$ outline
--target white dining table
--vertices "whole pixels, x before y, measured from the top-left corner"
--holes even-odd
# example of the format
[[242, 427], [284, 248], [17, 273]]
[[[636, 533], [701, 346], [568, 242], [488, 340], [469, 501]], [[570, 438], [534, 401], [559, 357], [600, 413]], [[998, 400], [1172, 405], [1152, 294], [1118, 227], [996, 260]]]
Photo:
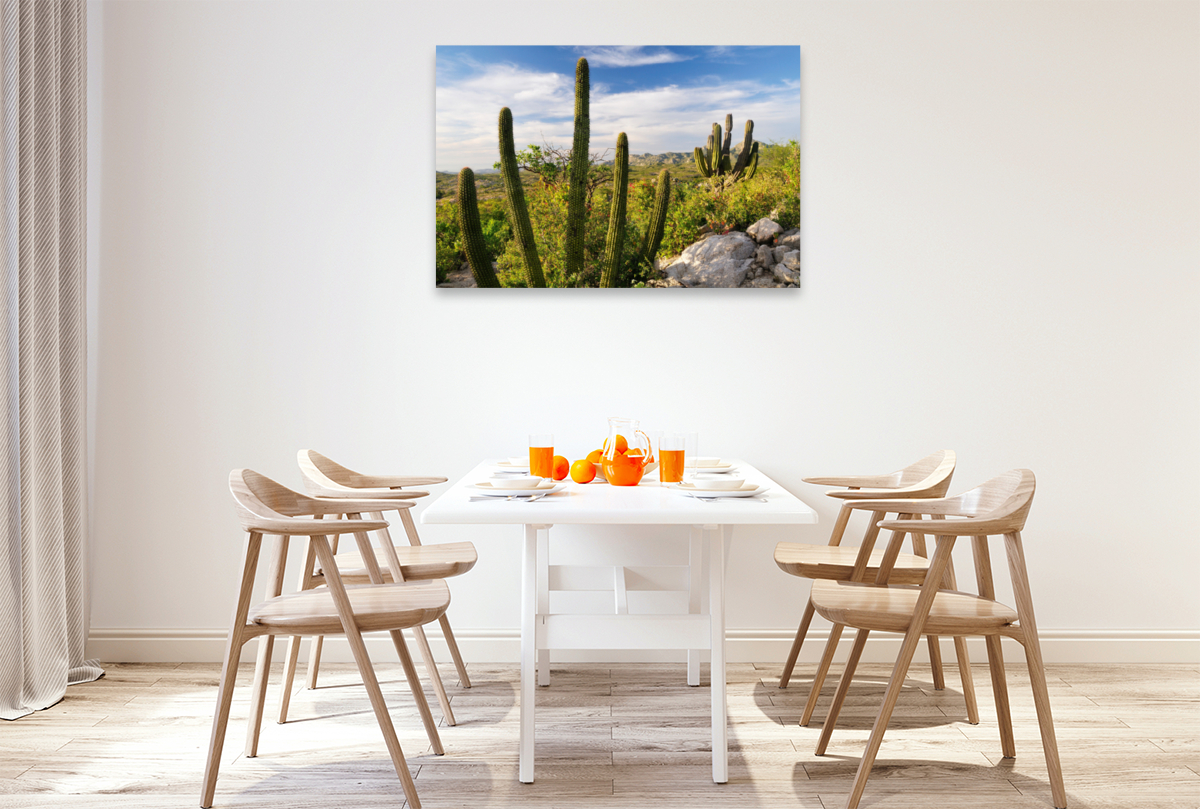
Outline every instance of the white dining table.
[[[548, 651], [554, 649], [665, 649], [688, 650], [688, 684], [699, 685], [700, 652], [711, 650], [710, 671], [713, 781], [724, 784], [728, 779], [728, 753], [725, 657], [725, 573], [735, 525], [810, 524], [818, 520], [814, 510], [745, 461], [732, 459], [738, 478], [768, 487], [761, 499], [731, 498], [699, 500], [659, 483], [653, 471], [637, 486], [615, 486], [600, 482], [577, 484], [568, 479], [562, 490], [533, 501], [499, 498], [481, 499], [475, 484], [491, 480], [498, 468], [493, 460], [479, 464], [428, 505], [420, 517], [423, 524], [510, 524], [523, 526], [519, 764], [519, 781], [534, 782], [535, 687], [548, 684]], [[549, 530], [555, 525], [657, 525], [690, 526], [689, 614], [656, 615], [622, 613], [620, 567], [616, 568], [617, 611], [610, 615], [551, 614], [549, 606]], [[708, 603], [703, 605], [701, 571], [708, 564]]]

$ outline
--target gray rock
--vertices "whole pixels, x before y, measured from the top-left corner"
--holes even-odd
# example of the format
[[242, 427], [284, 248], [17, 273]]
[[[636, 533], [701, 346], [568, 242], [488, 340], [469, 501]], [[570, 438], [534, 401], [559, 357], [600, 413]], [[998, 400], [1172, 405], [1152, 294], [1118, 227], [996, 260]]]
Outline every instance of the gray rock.
[[787, 246], [786, 246], [777, 246], [773, 248], [773, 261], [769, 262], [772, 264], [776, 264], [782, 261], [785, 255], [795, 249]]
[[759, 243], [763, 243], [768, 242], [778, 234], [782, 232], [783, 228], [777, 223], [768, 218], [763, 218], [748, 227], [746, 232]]
[[765, 274], [746, 281], [740, 285], [744, 288], [777, 288], [781, 286], [771, 274]]
[[773, 271], [775, 279], [783, 283], [799, 285], [800, 281], [800, 253], [797, 249], [785, 254], [783, 261], [774, 266]]
[[773, 249], [767, 245], [764, 244], [757, 247], [754, 259], [754, 265], [760, 268], [766, 268], [778, 262], [775, 258]]
[[801, 233], [799, 228], [795, 228], [787, 231], [781, 235], [776, 237], [775, 243], [777, 247], [784, 246], [791, 250], [796, 250], [800, 249], [801, 243]]
[[665, 268], [667, 275], [686, 286], [697, 287], [737, 287], [745, 278], [752, 264], [757, 246], [753, 239], [744, 233], [735, 231], [727, 234], [712, 236], [688, 247], [678, 259]]

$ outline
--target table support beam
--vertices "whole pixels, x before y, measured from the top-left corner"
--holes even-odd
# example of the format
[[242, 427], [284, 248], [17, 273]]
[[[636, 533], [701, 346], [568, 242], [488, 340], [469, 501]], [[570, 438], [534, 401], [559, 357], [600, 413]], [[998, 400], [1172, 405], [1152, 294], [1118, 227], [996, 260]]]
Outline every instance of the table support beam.
[[[696, 615], [701, 614], [702, 596], [703, 530], [701, 526], [692, 526], [690, 530], [689, 545], [689, 614]], [[689, 649], [688, 653], [687, 670], [687, 682], [689, 686], [700, 686], [700, 676], [701, 649]]]
[[732, 526], [724, 525], [709, 532], [711, 538], [709, 555], [710, 583], [709, 611], [711, 620], [711, 649], [710, 682], [712, 709], [712, 740], [713, 780], [717, 783], [726, 783], [728, 779], [728, 753], [725, 639], [725, 582], [726, 552], [730, 545]]

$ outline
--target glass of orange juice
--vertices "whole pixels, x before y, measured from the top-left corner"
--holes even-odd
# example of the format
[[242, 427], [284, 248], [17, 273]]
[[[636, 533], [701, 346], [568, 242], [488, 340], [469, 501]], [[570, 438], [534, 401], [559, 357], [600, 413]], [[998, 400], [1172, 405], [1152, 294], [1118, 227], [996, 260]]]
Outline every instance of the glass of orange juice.
[[529, 451], [530, 475], [546, 478], [551, 478], [553, 474], [553, 458], [554, 454], [552, 434], [529, 434]]
[[682, 481], [685, 461], [685, 444], [686, 436], [682, 433], [664, 432], [659, 438], [658, 458], [660, 483], [677, 483]]

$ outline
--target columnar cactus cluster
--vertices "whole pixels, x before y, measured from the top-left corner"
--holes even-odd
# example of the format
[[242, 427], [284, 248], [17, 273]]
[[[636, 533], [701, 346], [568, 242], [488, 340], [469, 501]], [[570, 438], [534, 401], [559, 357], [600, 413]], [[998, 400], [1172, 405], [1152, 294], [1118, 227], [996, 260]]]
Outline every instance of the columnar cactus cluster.
[[[726, 116], [724, 137], [719, 123], [713, 123], [713, 130], [707, 141], [706, 148], [696, 147], [694, 151], [695, 162], [701, 174], [719, 189], [743, 179], [749, 179], [755, 175], [758, 161], [758, 143], [753, 140], [753, 120], [746, 121], [744, 141], [736, 162], [730, 160], [733, 118], [731, 114]], [[749, 165], [749, 174], [744, 173]]]
[[[590, 79], [587, 61], [582, 58], [577, 62], [574, 131], [569, 175], [566, 243], [563, 265], [567, 277], [576, 276], [584, 269], [587, 215], [586, 190], [588, 173], [590, 129], [589, 110]], [[516, 160], [511, 111], [505, 106], [499, 116], [500, 160], [512, 230], [526, 270], [526, 283], [531, 287], [546, 286]], [[627, 135], [620, 132], [617, 142], [609, 227], [601, 271], [601, 286], [612, 287], [619, 285], [625, 236], [629, 168]], [[486, 253], [477, 206], [473, 171], [465, 167], [459, 174], [459, 217], [464, 247], [477, 284], [481, 287], [500, 285]], [[652, 264], [662, 239], [670, 193], [670, 173], [665, 169], [659, 175], [654, 214], [639, 253], [639, 261]]]

